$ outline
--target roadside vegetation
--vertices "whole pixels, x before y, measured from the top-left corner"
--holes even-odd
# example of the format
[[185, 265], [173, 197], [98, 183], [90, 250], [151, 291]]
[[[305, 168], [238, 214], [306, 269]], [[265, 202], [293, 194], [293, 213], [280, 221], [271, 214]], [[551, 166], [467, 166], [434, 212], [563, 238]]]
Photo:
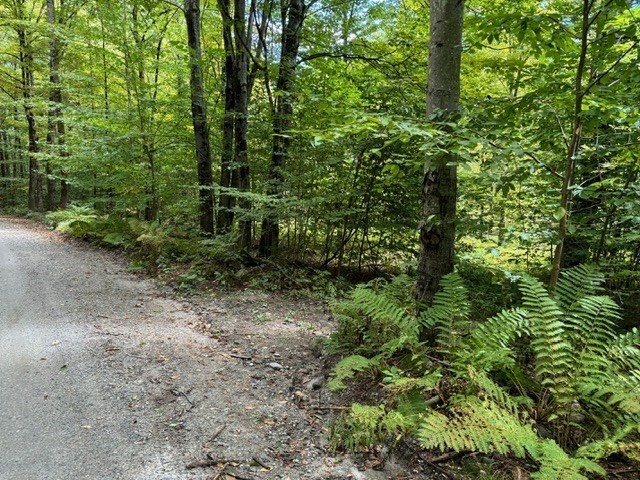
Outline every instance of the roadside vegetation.
[[319, 296], [330, 301], [339, 327], [326, 346], [337, 362], [328, 384], [350, 405], [331, 427], [330, 442], [335, 451], [360, 451], [383, 460], [388, 451], [403, 451], [431, 462], [452, 459], [490, 478], [584, 479], [608, 474], [634, 478], [640, 458], [640, 333], [640, 111], [637, 92], [640, 85], [640, 4], [631, 0], [474, 1], [274, 0], [164, 1], [133, 0], [0, 0], [0, 60], [0, 209], [36, 217], [62, 233], [127, 252], [132, 268], [160, 277], [184, 295], [219, 289], [254, 288]]

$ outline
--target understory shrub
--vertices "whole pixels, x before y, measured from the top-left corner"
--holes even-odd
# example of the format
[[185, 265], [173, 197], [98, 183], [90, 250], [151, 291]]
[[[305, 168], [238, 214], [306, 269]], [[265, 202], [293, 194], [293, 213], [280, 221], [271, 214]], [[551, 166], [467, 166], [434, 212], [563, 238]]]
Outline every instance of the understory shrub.
[[[329, 384], [335, 391], [348, 388], [347, 381], [365, 371], [381, 372], [385, 402], [371, 406], [355, 405], [337, 420], [331, 432], [333, 448], [366, 449], [379, 442], [396, 440], [400, 435], [413, 435], [424, 448], [461, 451], [467, 450], [517, 456], [533, 463], [537, 469], [531, 477], [539, 480], [586, 479], [588, 474], [606, 474], [597, 462], [615, 453], [636, 461], [640, 459], [640, 330], [616, 333], [621, 309], [602, 292], [603, 275], [591, 268], [580, 266], [565, 271], [555, 291], [549, 293], [539, 280], [525, 275], [516, 279], [522, 303], [481, 322], [475, 322], [466, 287], [457, 272], [445, 277], [431, 307], [421, 311], [412, 300], [411, 280], [403, 276], [388, 283], [374, 282], [356, 289], [349, 299], [334, 306], [341, 327], [329, 343], [334, 350], [352, 353], [337, 364]], [[421, 332], [432, 332], [432, 342], [421, 342]]]

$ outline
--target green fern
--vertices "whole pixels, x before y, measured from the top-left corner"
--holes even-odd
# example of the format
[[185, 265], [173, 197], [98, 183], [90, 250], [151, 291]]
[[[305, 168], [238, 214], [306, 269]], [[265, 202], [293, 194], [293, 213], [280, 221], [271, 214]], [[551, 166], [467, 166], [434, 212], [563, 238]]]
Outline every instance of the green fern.
[[640, 443], [632, 441], [624, 441], [631, 435], [637, 435], [640, 431], [640, 423], [628, 424], [620, 428], [607, 438], [597, 441], [592, 442], [579, 448], [576, 454], [595, 461], [605, 458], [615, 453], [620, 453], [636, 461], [640, 461]]
[[340, 415], [332, 425], [329, 434], [329, 445], [332, 450], [344, 449], [350, 451], [368, 451], [375, 445], [390, 440], [397, 441], [415, 427], [415, 420], [410, 416], [405, 415], [398, 410], [387, 411], [383, 405], [373, 406], [362, 405], [358, 403], [354, 403], [349, 410]]
[[381, 352], [388, 356], [394, 355], [397, 351], [415, 348], [418, 344], [419, 322], [411, 306], [410, 291], [403, 276], [402, 280], [395, 280], [382, 286], [379, 281], [355, 288], [348, 300], [336, 303], [331, 307], [340, 324], [340, 329], [330, 338], [329, 347], [335, 351], [347, 351], [365, 356], [374, 356]]
[[440, 283], [441, 290], [435, 294], [432, 304], [419, 319], [423, 328], [434, 328], [437, 332], [437, 345], [443, 350], [454, 350], [460, 343], [460, 339], [468, 334], [471, 330], [470, 313], [470, 304], [466, 288], [460, 275], [456, 273], [451, 273], [443, 277]]
[[442, 377], [441, 369], [437, 369], [422, 376], [417, 377], [397, 376], [387, 376], [384, 380], [384, 389], [392, 396], [397, 397], [401, 395], [405, 395], [412, 391], [427, 392], [435, 390]]
[[[361, 411], [344, 416], [343, 427], [350, 424], [351, 443], [361, 445], [351, 428], [369, 428], [366, 439], [390, 437], [413, 432], [426, 448], [484, 451], [533, 458], [540, 467], [531, 477], [541, 480], [580, 480], [590, 473], [605, 473], [596, 461], [614, 453], [640, 459], [640, 330], [636, 329], [623, 335], [614, 333], [621, 313], [618, 307], [609, 297], [599, 295], [603, 276], [590, 267], [577, 267], [564, 272], [555, 291], [550, 294], [538, 279], [522, 277], [519, 284], [523, 300], [520, 308], [504, 311], [474, 327], [464, 284], [456, 274], [447, 276], [431, 307], [417, 316], [412, 301], [406, 297], [406, 279], [383, 286], [378, 284], [356, 291], [349, 303], [349, 316], [364, 320], [368, 329], [363, 335], [375, 356], [371, 359], [360, 357], [339, 365], [332, 381], [339, 383], [359, 371], [375, 367], [384, 368], [388, 408], [369, 412], [375, 421], [356, 421]], [[454, 389], [443, 412], [430, 410], [423, 399], [436, 389], [441, 396], [443, 386]], [[436, 329], [437, 341], [435, 358], [417, 339], [418, 328]], [[534, 420], [547, 422], [547, 430], [563, 433], [558, 442], [538, 437]], [[404, 373], [397, 358], [412, 358], [413, 370]], [[584, 444], [570, 456], [578, 441]], [[435, 370], [434, 362], [443, 366]], [[419, 411], [424, 414], [416, 420]]]
[[430, 448], [478, 451], [487, 453], [512, 454], [521, 458], [530, 456], [540, 464], [540, 469], [531, 476], [539, 480], [588, 480], [582, 472], [590, 472], [605, 475], [604, 470], [595, 462], [585, 458], [572, 458], [552, 440], [541, 439], [530, 424], [522, 422], [520, 417], [491, 399], [480, 400], [474, 397], [467, 397], [456, 402], [449, 410], [449, 416], [433, 411], [426, 414], [420, 424], [417, 437], [423, 447]]
[[573, 305], [578, 301], [585, 297], [597, 295], [603, 291], [601, 286], [606, 278], [598, 271], [591, 267], [586, 265], [579, 265], [570, 269], [566, 269], [562, 272], [554, 293], [560, 307], [564, 311], [571, 311]]
[[634, 327], [631, 331], [617, 336], [612, 343], [611, 347], [608, 349], [606, 357], [616, 365], [621, 371], [634, 370], [640, 370], [640, 329]]
[[506, 310], [489, 319], [475, 327], [471, 333], [463, 348], [458, 349], [453, 352], [454, 358], [453, 367], [456, 372], [465, 375], [468, 365], [472, 365], [477, 369], [483, 371], [499, 370], [508, 371], [515, 369], [517, 358], [517, 354], [514, 344], [516, 338], [529, 334], [529, 321], [525, 310], [516, 308], [511, 310]]
[[371, 359], [358, 355], [351, 355], [341, 360], [334, 368], [331, 374], [331, 377], [327, 383], [328, 388], [333, 391], [337, 392], [345, 389], [347, 386], [344, 382], [348, 379], [354, 377], [357, 373], [362, 372], [379, 365], [381, 360], [381, 357], [375, 357]]
[[574, 401], [576, 397], [571, 376], [574, 367], [572, 359], [572, 347], [567, 334], [567, 325], [562, 321], [563, 313], [558, 302], [551, 298], [542, 284], [539, 280], [526, 276], [521, 279], [520, 287], [523, 297], [523, 304], [530, 322], [531, 344], [535, 357], [535, 372], [542, 385], [549, 389], [558, 405], [558, 411], [566, 410]]

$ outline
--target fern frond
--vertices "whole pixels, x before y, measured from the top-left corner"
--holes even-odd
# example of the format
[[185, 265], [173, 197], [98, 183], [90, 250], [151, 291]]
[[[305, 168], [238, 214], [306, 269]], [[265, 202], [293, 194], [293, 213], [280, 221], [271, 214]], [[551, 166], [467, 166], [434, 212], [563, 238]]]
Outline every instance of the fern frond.
[[571, 377], [574, 370], [573, 349], [568, 339], [566, 324], [562, 321], [563, 313], [556, 301], [549, 296], [543, 285], [539, 280], [526, 276], [521, 279], [521, 289], [523, 296], [523, 304], [528, 312], [529, 324], [532, 337], [531, 345], [535, 355], [535, 372], [542, 385], [549, 389], [558, 405], [560, 411], [567, 408], [575, 399], [575, 394]]
[[522, 458], [528, 455], [540, 463], [540, 470], [531, 476], [539, 480], [587, 480], [582, 472], [604, 473], [603, 469], [589, 459], [569, 457], [553, 440], [540, 439], [530, 424], [523, 423], [516, 415], [490, 401], [481, 402], [471, 398], [451, 406], [451, 416], [449, 417], [435, 411], [427, 413], [420, 424], [417, 437], [424, 448], [482, 451], [487, 453], [512, 454]]
[[540, 469], [531, 475], [532, 480], [586, 480], [587, 478], [581, 472], [599, 474], [597, 475], [606, 476], [606, 472], [602, 467], [592, 460], [581, 457], [571, 457], [552, 440], [547, 439], [540, 441], [540, 445], [537, 460], [540, 464]]
[[605, 433], [609, 430], [619, 428], [640, 417], [640, 371], [633, 371], [625, 375], [611, 376], [607, 378], [594, 379], [587, 377], [578, 378], [577, 387], [582, 402], [588, 407], [587, 411]]
[[636, 441], [624, 441], [629, 435], [640, 433], [640, 423], [628, 424], [619, 429], [610, 436], [604, 439], [592, 442], [579, 448], [576, 455], [596, 461], [607, 457], [615, 453], [619, 453], [624, 455], [628, 458], [636, 461], [640, 461], [640, 443]]
[[529, 324], [525, 309], [515, 309], [502, 311], [495, 316], [476, 326], [471, 333], [463, 348], [458, 349], [451, 353], [455, 355], [454, 370], [459, 374], [466, 374], [467, 365], [473, 365], [477, 370], [486, 371], [497, 370], [510, 371], [515, 364], [516, 356], [513, 346], [516, 337], [529, 333]]
[[438, 345], [446, 350], [451, 350], [460, 343], [460, 338], [469, 333], [471, 326], [469, 319], [471, 306], [463, 280], [459, 274], [451, 273], [442, 278], [440, 284], [441, 290], [435, 294], [432, 305], [427, 310], [423, 319], [423, 324], [435, 327], [438, 333]]
[[352, 302], [362, 310], [362, 312], [370, 317], [375, 321], [382, 322], [386, 322], [398, 325], [409, 321], [407, 310], [400, 306], [389, 297], [382, 293], [375, 292], [366, 288], [358, 287], [352, 292]]
[[392, 298], [398, 302], [404, 304], [411, 304], [413, 301], [413, 293], [415, 286], [415, 279], [405, 274], [394, 276], [388, 284], [384, 286], [384, 293], [387, 297]]
[[403, 296], [407, 297], [408, 286], [406, 284], [406, 279], [402, 278], [389, 284], [382, 286], [379, 280], [372, 282], [367, 286], [358, 286], [351, 294], [349, 299], [332, 305], [333, 314], [340, 320], [340, 330], [331, 336], [330, 345], [336, 351], [348, 351], [369, 356], [381, 353], [389, 357], [399, 350], [406, 349], [410, 350], [417, 346], [420, 325], [411, 304], [406, 298], [402, 298], [401, 291], [405, 290]]
[[398, 410], [387, 411], [383, 405], [371, 406], [354, 403], [349, 410], [338, 417], [332, 426], [330, 433], [330, 445], [333, 450], [341, 448], [352, 451], [366, 451], [376, 444], [388, 440], [391, 436], [395, 442], [400, 439], [415, 427], [415, 414], [406, 415]]
[[422, 392], [427, 392], [435, 389], [438, 385], [442, 376], [441, 370], [439, 369], [420, 377], [405, 377], [395, 378], [388, 383], [386, 383], [384, 387], [386, 391], [395, 396], [406, 394], [412, 390], [416, 390]]
[[468, 368], [468, 376], [470, 383], [478, 389], [482, 400], [489, 400], [501, 408], [505, 409], [512, 415], [524, 421], [529, 417], [521, 408], [523, 404], [530, 403], [530, 399], [523, 397], [513, 396], [495, 383], [485, 374], [477, 371], [470, 365]]
[[601, 273], [592, 267], [585, 265], [578, 265], [562, 272], [554, 293], [560, 307], [563, 311], [570, 311], [573, 305], [582, 298], [595, 295], [602, 292], [601, 286], [605, 279]]
[[606, 356], [622, 370], [640, 370], [640, 329], [635, 327], [626, 333], [616, 337], [608, 351]]
[[351, 451], [360, 451], [367, 450], [381, 439], [379, 426], [381, 420], [385, 414], [385, 410], [382, 405], [376, 406], [370, 406], [354, 403], [349, 410], [339, 417], [333, 425], [330, 434], [330, 445], [334, 451], [339, 448], [344, 448]]
[[378, 356], [371, 359], [358, 355], [351, 355], [343, 359], [336, 365], [331, 373], [331, 377], [327, 383], [328, 388], [333, 391], [337, 391], [344, 390], [347, 386], [344, 381], [354, 376], [358, 373], [375, 367], [379, 365], [382, 359]]
[[574, 347], [579, 352], [592, 352], [604, 358], [614, 339], [616, 324], [621, 319], [620, 309], [616, 303], [607, 296], [594, 296], [590, 295], [577, 300], [568, 313], [566, 320], [568, 327], [572, 330]]

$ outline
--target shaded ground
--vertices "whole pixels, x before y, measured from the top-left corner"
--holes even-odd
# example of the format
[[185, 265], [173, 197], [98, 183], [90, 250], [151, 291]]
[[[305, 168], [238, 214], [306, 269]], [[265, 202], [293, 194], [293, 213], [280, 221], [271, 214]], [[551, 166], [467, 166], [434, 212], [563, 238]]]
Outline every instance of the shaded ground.
[[134, 479], [401, 479], [442, 478], [435, 473], [427, 476], [388, 460], [383, 471], [359, 470], [349, 458], [331, 456], [324, 449], [324, 428], [333, 408], [323, 384], [323, 362], [318, 344], [333, 326], [321, 303], [244, 291], [187, 301], [176, 300], [151, 282], [129, 274], [123, 261], [113, 254], [76, 242], [71, 242], [26, 221], [0, 217], [0, 453], [0, 480]]

